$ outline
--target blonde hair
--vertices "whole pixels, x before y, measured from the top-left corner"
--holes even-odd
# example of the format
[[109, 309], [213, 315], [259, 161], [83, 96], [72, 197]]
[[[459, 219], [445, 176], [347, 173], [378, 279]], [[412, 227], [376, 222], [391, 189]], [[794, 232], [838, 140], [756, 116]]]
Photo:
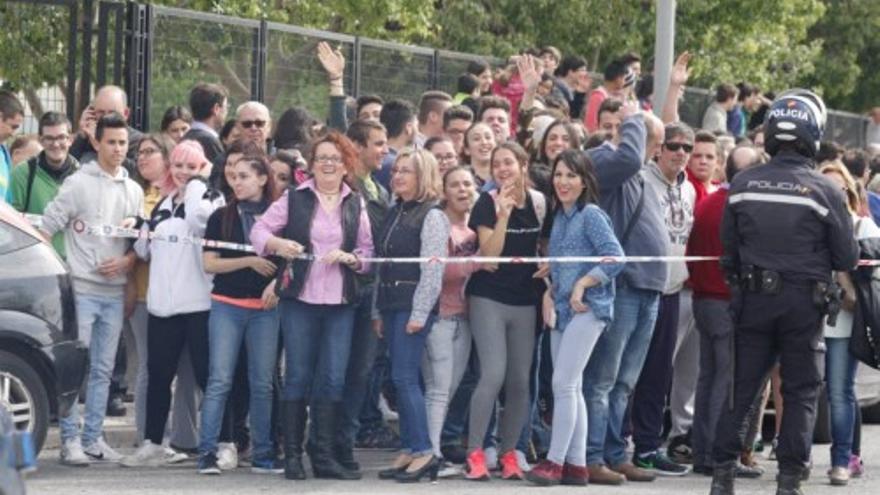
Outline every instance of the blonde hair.
[[407, 147], [400, 151], [394, 162], [395, 167], [403, 158], [411, 158], [415, 170], [417, 182], [417, 188], [414, 200], [421, 202], [431, 200], [438, 200], [442, 195], [442, 183], [439, 173], [439, 166], [433, 154], [426, 150]]
[[823, 162], [820, 166], [819, 172], [823, 174], [834, 173], [838, 174], [843, 180], [846, 186], [845, 193], [847, 201], [847, 206], [851, 213], [858, 213], [861, 204], [858, 187], [850, 172], [840, 160], [837, 159]]

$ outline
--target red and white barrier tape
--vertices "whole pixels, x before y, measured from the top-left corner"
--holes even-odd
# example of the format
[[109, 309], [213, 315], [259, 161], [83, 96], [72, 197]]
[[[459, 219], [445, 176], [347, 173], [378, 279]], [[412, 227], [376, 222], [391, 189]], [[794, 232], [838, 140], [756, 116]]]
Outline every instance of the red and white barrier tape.
[[[509, 263], [513, 264], [536, 263], [609, 263], [686, 262], [718, 261], [720, 257], [714, 256], [630, 256], [610, 257], [588, 256], [550, 257], [502, 257], [471, 256], [467, 257], [380, 257], [360, 258], [363, 262], [376, 263], [471, 263], [494, 264]], [[193, 236], [165, 236], [145, 229], [141, 230], [109, 225], [90, 225], [81, 220], [75, 220], [71, 227], [78, 233], [86, 232], [90, 235], [105, 237], [136, 239], [177, 243], [246, 252], [255, 252], [251, 245], [224, 241], [211, 240]], [[25, 214], [26, 219], [37, 228], [42, 224], [42, 216]], [[880, 260], [859, 260], [859, 266], [880, 266]], [[303, 255], [301, 259], [313, 259], [312, 255]]]

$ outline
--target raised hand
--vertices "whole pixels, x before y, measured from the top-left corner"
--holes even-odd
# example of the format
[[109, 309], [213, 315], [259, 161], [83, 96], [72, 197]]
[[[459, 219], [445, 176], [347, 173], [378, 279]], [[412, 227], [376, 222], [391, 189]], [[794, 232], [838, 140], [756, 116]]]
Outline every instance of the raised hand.
[[533, 56], [528, 54], [516, 59], [516, 65], [521, 78], [522, 82], [527, 90], [535, 90], [541, 81], [541, 76], [536, 67], [536, 62]]
[[677, 57], [672, 69], [670, 78], [670, 82], [672, 85], [681, 86], [685, 85], [688, 81], [690, 73], [688, 65], [691, 55], [689, 52], [685, 51]]
[[325, 71], [326, 71], [330, 80], [342, 79], [345, 67], [345, 59], [340, 50], [335, 50], [326, 42], [321, 41], [318, 45], [318, 58]]

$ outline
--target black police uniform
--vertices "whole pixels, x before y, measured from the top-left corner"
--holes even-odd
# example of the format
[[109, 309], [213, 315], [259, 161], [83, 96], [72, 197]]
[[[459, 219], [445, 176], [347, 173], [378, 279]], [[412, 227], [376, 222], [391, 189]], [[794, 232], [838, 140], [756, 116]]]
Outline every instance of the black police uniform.
[[[858, 254], [851, 217], [847, 210], [843, 193], [830, 180], [813, 170], [812, 160], [783, 148], [768, 164], [748, 169], [738, 174], [732, 183], [722, 223], [722, 239], [726, 271], [740, 274], [740, 290], [735, 290], [731, 307], [736, 324], [735, 374], [732, 407], [725, 407], [718, 424], [713, 454], [716, 464], [736, 460], [742, 451], [748, 416], [769, 371], [778, 357], [780, 361], [785, 409], [777, 452], [781, 474], [800, 475], [809, 463], [817, 400], [823, 375], [824, 356], [823, 323], [824, 310], [814, 301], [817, 282], [830, 282], [832, 270], [847, 271], [855, 266]], [[752, 284], [745, 283], [743, 275], [753, 275]]]

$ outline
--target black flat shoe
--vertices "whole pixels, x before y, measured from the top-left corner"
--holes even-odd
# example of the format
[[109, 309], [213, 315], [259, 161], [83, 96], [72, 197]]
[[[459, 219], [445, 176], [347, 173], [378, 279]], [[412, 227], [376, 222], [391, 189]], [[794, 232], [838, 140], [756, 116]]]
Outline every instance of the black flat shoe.
[[404, 483], [414, 483], [418, 482], [427, 474], [431, 482], [433, 482], [437, 480], [438, 473], [441, 462], [436, 456], [432, 456], [431, 460], [419, 469], [415, 471], [409, 471], [405, 469], [399, 472], [395, 475], [395, 479], [399, 482]]
[[401, 467], [395, 467], [389, 468], [379, 471], [378, 478], [382, 480], [390, 480], [395, 479], [397, 474], [406, 470], [407, 466], [405, 465]]

